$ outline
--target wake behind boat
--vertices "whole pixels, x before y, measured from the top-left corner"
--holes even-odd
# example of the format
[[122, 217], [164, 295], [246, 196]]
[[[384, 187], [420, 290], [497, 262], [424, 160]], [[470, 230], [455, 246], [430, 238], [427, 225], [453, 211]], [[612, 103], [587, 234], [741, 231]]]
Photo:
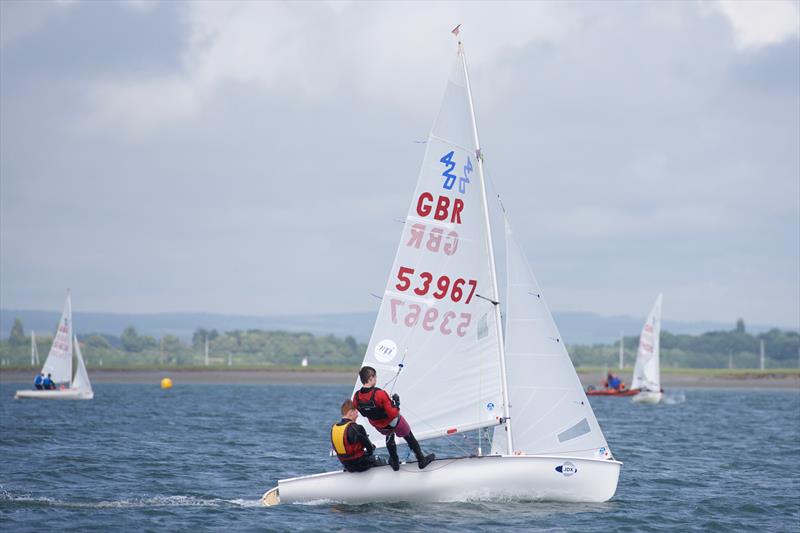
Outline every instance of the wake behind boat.
[[[64, 308], [53, 343], [41, 371], [43, 375], [50, 376], [56, 388], [48, 390], [18, 390], [13, 399], [89, 400], [94, 399], [91, 385], [77, 339], [73, 334], [71, 308], [71, 297], [68, 291]], [[72, 372], [72, 366], [73, 352], [78, 364], [73, 378]]]
[[[463, 47], [459, 41], [458, 53], [437, 118], [428, 139], [420, 174], [363, 364], [375, 368], [389, 387], [403, 397], [402, 412], [419, 441], [494, 427], [490, 455], [483, 455], [480, 447], [469, 457], [438, 458], [421, 470], [415, 463], [404, 463], [397, 472], [384, 465], [357, 474], [338, 471], [281, 480], [261, 498], [264, 505], [321, 501], [356, 503], [383, 501], [441, 501], [502, 498], [599, 503], [614, 496], [622, 463], [614, 461], [530, 266], [514, 236], [507, 216], [495, 207], [494, 214], [502, 217], [505, 230], [496, 244], [493, 238], [483, 165]], [[498, 288], [495, 245], [505, 245], [506, 294], [501, 298]], [[367, 428], [373, 442], [383, 444], [383, 437], [372, 427]], [[506, 311], [505, 332], [500, 307]]]

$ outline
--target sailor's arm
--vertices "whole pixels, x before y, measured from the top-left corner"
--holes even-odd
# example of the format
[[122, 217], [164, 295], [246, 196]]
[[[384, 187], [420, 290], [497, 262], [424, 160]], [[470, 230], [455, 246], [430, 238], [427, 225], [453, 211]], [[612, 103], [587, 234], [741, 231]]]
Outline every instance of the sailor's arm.
[[370, 440], [364, 427], [358, 424], [354, 423], [348, 427], [348, 439], [352, 442], [360, 442], [368, 455], [372, 453], [376, 447]]
[[389, 419], [393, 419], [399, 416], [400, 412], [399, 408], [395, 407], [392, 402], [388, 394], [384, 390], [379, 390], [375, 397], [375, 402], [378, 406], [382, 407], [387, 414]]

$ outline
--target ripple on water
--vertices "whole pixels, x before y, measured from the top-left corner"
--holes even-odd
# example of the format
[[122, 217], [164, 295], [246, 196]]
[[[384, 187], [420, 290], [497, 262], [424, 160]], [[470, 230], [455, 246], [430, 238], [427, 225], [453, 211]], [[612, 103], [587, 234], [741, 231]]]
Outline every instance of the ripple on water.
[[[262, 508], [259, 498], [277, 479], [334, 469], [337, 463], [328, 456], [328, 431], [342, 397], [349, 396], [349, 386], [311, 386], [314, 403], [308, 404], [309, 386], [179, 386], [165, 394], [156, 387], [136, 385], [98, 385], [94, 402], [11, 402], [14, 388], [0, 383], [0, 516], [5, 530], [24, 531], [43, 519], [81, 529], [109, 530], [220, 529], [235, 531], [266, 527], [273, 531], [362, 529], [367, 526], [408, 531], [453, 530], [625, 531], [660, 530], [795, 530], [800, 520], [800, 446], [800, 407], [800, 395], [795, 391], [671, 391], [664, 406], [639, 406], [620, 398], [592, 398], [592, 403], [615, 456], [624, 462], [617, 494], [612, 501], [601, 504], [568, 504], [509, 501], [474, 501], [434, 504], [373, 504], [350, 506], [328, 502]], [[446, 454], [476, 444], [460, 437], [457, 445], [425, 443], [433, 451]]]

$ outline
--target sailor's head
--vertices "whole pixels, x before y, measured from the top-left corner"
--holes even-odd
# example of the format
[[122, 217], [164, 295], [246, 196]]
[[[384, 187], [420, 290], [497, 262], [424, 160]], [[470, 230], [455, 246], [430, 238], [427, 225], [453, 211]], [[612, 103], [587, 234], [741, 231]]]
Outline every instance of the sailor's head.
[[47, 376], [49, 378], [53, 375], [50, 373], [48, 373]]
[[358, 412], [355, 407], [352, 401], [348, 399], [341, 405], [341, 412], [342, 416], [355, 422], [358, 416]]
[[376, 381], [376, 373], [375, 369], [369, 366], [363, 366], [359, 372], [359, 377], [363, 385], [370, 387], [374, 386]]

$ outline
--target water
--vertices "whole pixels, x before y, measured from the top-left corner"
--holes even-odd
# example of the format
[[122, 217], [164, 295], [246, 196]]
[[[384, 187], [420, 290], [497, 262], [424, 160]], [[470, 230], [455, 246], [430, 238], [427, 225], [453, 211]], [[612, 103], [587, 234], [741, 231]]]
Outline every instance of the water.
[[[153, 385], [95, 385], [96, 400], [85, 402], [12, 401], [15, 386], [0, 383], [0, 526], [5, 532], [47, 529], [145, 531], [205, 529], [290, 531], [367, 529], [412, 531], [451, 530], [641, 531], [690, 529], [709, 531], [748, 530], [799, 531], [800, 525], [800, 395], [797, 391], [692, 390], [670, 394], [667, 405], [638, 406], [623, 398], [593, 398], [592, 404], [616, 457], [624, 462], [616, 497], [604, 504], [567, 504], [524, 502], [470, 502], [441, 504], [289, 505], [263, 509], [258, 498], [280, 478], [335, 469], [336, 461], [328, 456], [328, 429], [350, 387], [283, 385], [178, 385], [166, 392]], [[465, 440], [455, 440], [460, 448], [469, 445]]]

